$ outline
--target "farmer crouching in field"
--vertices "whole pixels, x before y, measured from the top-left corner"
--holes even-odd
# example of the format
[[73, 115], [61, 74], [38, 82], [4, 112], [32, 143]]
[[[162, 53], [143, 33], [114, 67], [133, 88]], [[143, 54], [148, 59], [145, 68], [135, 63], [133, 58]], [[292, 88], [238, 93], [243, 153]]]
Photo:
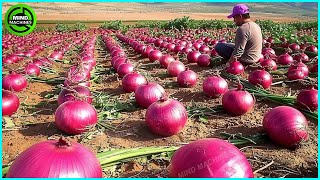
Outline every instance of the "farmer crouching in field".
[[249, 9], [246, 5], [242, 4], [237, 4], [239, 5], [234, 6], [232, 14], [228, 16], [229, 19], [232, 18], [234, 19], [234, 23], [238, 26], [237, 32], [236, 30], [235, 44], [229, 43], [220, 43], [216, 44], [215, 48], [216, 52], [226, 60], [228, 60], [227, 67], [231, 61], [235, 58], [244, 64], [252, 64], [258, 62], [261, 54], [262, 48], [262, 43], [263, 38], [262, 37], [261, 28], [254, 22], [250, 20]]

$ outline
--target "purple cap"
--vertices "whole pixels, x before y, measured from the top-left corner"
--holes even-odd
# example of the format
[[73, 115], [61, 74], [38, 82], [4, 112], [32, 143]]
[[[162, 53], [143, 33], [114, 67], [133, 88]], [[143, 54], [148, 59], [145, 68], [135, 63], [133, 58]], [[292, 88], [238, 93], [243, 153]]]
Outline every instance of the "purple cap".
[[238, 5], [234, 6], [232, 14], [228, 16], [229, 19], [234, 17], [234, 16], [242, 14], [246, 14], [249, 13], [249, 8], [244, 4], [236, 4]]

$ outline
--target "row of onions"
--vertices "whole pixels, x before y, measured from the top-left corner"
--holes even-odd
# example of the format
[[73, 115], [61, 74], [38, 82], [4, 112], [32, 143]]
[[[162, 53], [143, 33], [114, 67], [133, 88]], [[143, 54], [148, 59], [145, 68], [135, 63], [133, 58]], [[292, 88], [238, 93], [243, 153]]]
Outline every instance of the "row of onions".
[[[125, 92], [135, 94], [135, 100], [140, 107], [147, 109], [145, 116], [145, 122], [147, 126], [153, 133], [166, 137], [178, 134], [185, 126], [188, 120], [188, 114], [184, 105], [180, 102], [167, 96], [164, 88], [156, 82], [148, 82], [146, 78], [137, 72], [134, 66], [129, 60], [125, 50], [107, 32], [102, 34], [102, 39], [111, 57], [111, 65], [122, 80], [122, 87]], [[96, 156], [83, 145], [61, 138], [57, 141], [47, 141], [38, 143], [20, 154], [8, 171], [7, 177], [88, 177], [93, 178], [102, 177], [102, 167], [114, 157], [110, 151]], [[181, 147], [177, 147], [170, 149], [174, 154], [169, 165], [169, 177], [242, 177], [253, 178], [254, 174], [249, 162], [244, 154], [234, 145], [227, 141], [215, 138], [199, 139]], [[94, 55], [94, 46], [97, 38], [93, 35], [82, 48], [80, 55], [79, 63], [67, 70], [67, 78], [64, 83], [64, 89], [60, 92], [58, 100], [59, 106], [55, 114], [55, 123], [58, 128], [68, 134], [81, 134], [97, 123], [97, 112], [91, 104], [92, 100], [89, 88], [90, 71], [94, 69], [96, 62]], [[204, 48], [200, 41], [190, 42], [166, 38], [167, 44], [157, 39], [153, 39], [142, 36], [138, 38], [154, 46], [144, 44], [134, 37], [127, 37], [117, 33], [116, 36], [119, 40], [128, 44], [144, 58], [148, 58], [152, 62], [158, 61], [161, 66], [167, 69], [169, 75], [176, 77], [180, 87], [190, 88], [197, 84], [197, 75], [194, 71], [190, 70], [180, 61], [175, 59], [173, 54], [162, 52], [164, 48], [174, 54], [184, 53], [187, 57], [188, 63], [196, 63], [200, 66], [208, 66], [211, 62], [210, 56], [216, 56], [214, 49]], [[303, 142], [308, 139], [308, 125], [307, 120], [303, 114], [295, 108], [287, 106], [280, 106], [267, 111], [262, 120], [262, 126], [272, 141], [288, 148], [295, 148]], [[220, 76], [209, 76], [202, 83], [203, 91], [207, 96], [215, 98], [222, 97], [222, 105], [225, 111], [231, 114], [239, 116], [253, 110], [255, 103], [254, 96], [239, 83], [237, 88], [229, 89], [228, 82]], [[265, 89], [271, 88], [272, 76], [264, 69], [252, 71], [248, 78], [250, 85], [261, 86]], [[317, 90], [311, 89], [310, 91], [306, 90], [300, 92], [297, 98], [298, 104], [306, 106], [311, 110], [317, 110], [317, 102], [313, 96], [317, 96]], [[225, 71], [230, 74], [238, 75], [244, 73], [244, 68], [240, 62], [235, 59]], [[135, 151], [136, 155], [123, 155], [129, 157], [137, 157], [141, 151]], [[207, 39], [202, 40], [209, 44], [217, 43]], [[272, 57], [269, 53], [261, 54], [265, 57]], [[116, 150], [118, 154], [126, 150]], [[27, 168], [25, 164], [33, 164]], [[302, 63], [300, 58], [297, 63]], [[155, 48], [160, 47], [162, 51]]]
[[[27, 88], [28, 82], [26, 76], [39, 76], [41, 68], [48, 66], [52, 66], [54, 60], [62, 59], [64, 53], [68, 51], [72, 46], [72, 44], [67, 44], [59, 48], [54, 49], [52, 53], [48, 57], [34, 57], [39, 53], [41, 53], [44, 49], [43, 45], [37, 45], [33, 46], [24, 54], [20, 54], [16, 52], [12, 54], [6, 56], [5, 58], [9, 58], [18, 59], [11, 62], [16, 63], [27, 63], [24, 69], [11, 71], [10, 73], [3, 77], [2, 82], [2, 88], [3, 88], [2, 92], [3, 96], [2, 105], [2, 116], [10, 116], [14, 114], [18, 109], [20, 105], [20, 102], [18, 97], [15, 93], [21, 92]], [[59, 37], [55, 37], [57, 38], [54, 42], [49, 44], [46, 48], [63, 42], [64, 35]], [[5, 60], [4, 64], [8, 63]], [[36, 58], [31, 59], [32, 57]], [[21, 71], [21, 73], [18, 72]]]

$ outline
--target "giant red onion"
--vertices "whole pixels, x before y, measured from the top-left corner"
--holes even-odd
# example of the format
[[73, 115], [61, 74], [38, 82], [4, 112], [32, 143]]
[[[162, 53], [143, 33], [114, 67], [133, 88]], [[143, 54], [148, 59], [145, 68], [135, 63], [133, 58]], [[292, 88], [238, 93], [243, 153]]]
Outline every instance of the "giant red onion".
[[156, 134], [163, 136], [171, 136], [179, 133], [184, 127], [187, 121], [188, 117], [186, 110], [182, 103], [174, 99], [162, 98], [162, 99], [150, 105], [147, 109], [145, 116], [145, 120], [147, 125], [150, 130]]
[[60, 92], [57, 100], [59, 105], [67, 101], [84, 100], [90, 104], [92, 103], [92, 99], [90, 90], [86, 87], [85, 86], [75, 85], [77, 86], [68, 87], [68, 89], [62, 89]]
[[162, 56], [162, 55], [161, 51], [157, 50], [154, 50], [150, 52], [148, 56], [149, 60], [152, 62], [159, 60]]
[[296, 63], [291, 65], [288, 70], [287, 76], [289, 80], [291, 80], [304, 79], [307, 75], [308, 77], [309, 71], [309, 70], [307, 66], [303, 63], [302, 62], [298, 62]]
[[259, 85], [263, 87], [265, 89], [269, 88], [271, 86], [272, 82], [272, 77], [267, 71], [263, 70], [256, 70], [252, 72], [251, 72], [248, 78], [248, 80], [251, 84], [255, 85]]
[[294, 148], [302, 142], [308, 139], [308, 131], [307, 133], [308, 124], [306, 119], [304, 115], [299, 111], [294, 108], [287, 106], [279, 106], [272, 109], [265, 114], [263, 120], [263, 127], [267, 133], [271, 140], [278, 144], [282, 145], [289, 148]]
[[168, 73], [170, 76], [177, 77], [180, 72], [185, 71], [185, 69], [186, 69], [184, 64], [181, 62], [177, 60], [170, 62], [167, 68]]
[[317, 47], [313, 45], [312, 45], [308, 47], [307, 46], [306, 51], [317, 53], [318, 51]]
[[300, 46], [298, 44], [294, 43], [292, 44], [290, 44], [289, 47], [291, 50], [296, 51], [300, 50]]
[[282, 65], [288, 65], [293, 63], [293, 59], [292, 56], [291, 56], [287, 53], [284, 54], [279, 56], [277, 60], [278, 63]]
[[242, 63], [236, 60], [235, 60], [231, 62], [229, 66], [226, 70], [226, 72], [236, 75], [241, 74], [244, 72], [244, 66], [241, 64]]
[[94, 126], [97, 122], [97, 113], [95, 109], [88, 103], [84, 101], [74, 100], [76, 101], [68, 101], [60, 105], [57, 109], [55, 113], [55, 123], [58, 129], [68, 134], [80, 134], [87, 131], [89, 126]]
[[315, 64], [309, 67], [309, 71], [312, 73], [318, 72], [318, 64], [319, 63]]
[[100, 164], [97, 158], [89, 149], [82, 145], [76, 142], [70, 142], [63, 138], [60, 138], [59, 141], [55, 140], [43, 141], [32, 146], [26, 150], [21, 153], [15, 160], [9, 169], [6, 177], [9, 178], [102, 178], [102, 169]]
[[260, 63], [260, 64], [264, 69], [269, 71], [274, 70], [272, 71], [277, 70], [277, 65], [275, 61], [271, 59], [267, 59], [261, 62]]
[[215, 138], [204, 138], [206, 139], [201, 139], [184, 146], [180, 148], [174, 153], [172, 158], [170, 162], [169, 171], [169, 177], [172, 178], [253, 178], [254, 176], [252, 169], [244, 153], [243, 153], [236, 147], [227, 141]]
[[184, 88], [192, 87], [196, 85], [198, 76], [194, 71], [190, 70], [187, 67], [186, 70], [179, 73], [177, 77], [177, 82], [180, 87], [186, 87]]
[[302, 60], [301, 61], [305, 63], [305, 62], [309, 62], [309, 57], [304, 53], [300, 53], [293, 56], [294, 61], [295, 60], [298, 61]]
[[17, 74], [14, 72], [12, 72], [12, 73], [5, 76], [2, 80], [2, 85], [3, 89], [12, 91], [19, 92], [23, 90], [27, 87], [27, 82], [26, 78], [22, 75], [21, 74]]
[[210, 52], [209, 46], [208, 48], [206, 45], [202, 45], [199, 49], [200, 52], [205, 54], [209, 52]]
[[131, 73], [127, 74], [123, 77], [122, 82], [122, 87], [125, 92], [135, 92], [137, 88], [141, 85], [146, 84], [147, 82], [144, 76], [141, 75], [135, 72], [133, 72]]
[[142, 53], [142, 57], [144, 58], [148, 58], [149, 53], [154, 50], [152, 47], [149, 46], [145, 48]]
[[146, 84], [140, 85], [135, 92], [135, 99], [137, 103], [140, 107], [147, 108], [153, 103], [158, 101], [165, 93], [165, 92], [164, 88], [160, 85], [156, 83], [150, 82], [149, 82]]
[[251, 94], [248, 92], [244, 90], [242, 90], [243, 86], [240, 84], [239, 84], [237, 89], [234, 89], [230, 90], [223, 95], [222, 100], [222, 104], [225, 110], [230, 113], [236, 115], [242, 115], [248, 112], [253, 108], [254, 104], [254, 100]]
[[50, 54], [49, 58], [55, 60], [62, 60], [63, 59], [63, 55], [61, 53], [54, 51], [56, 52], [54, 52], [51, 54]]
[[10, 116], [16, 112], [18, 110], [20, 103], [19, 99], [17, 95], [7, 90], [2, 90], [2, 116]]
[[276, 55], [275, 51], [271, 48], [270, 49], [271, 44], [267, 43], [265, 48], [262, 49], [262, 52], [261, 55], [262, 53], [265, 57], [267, 55], [272, 56]]
[[316, 111], [318, 108], [318, 90], [314, 89], [314, 87], [310, 88], [312, 89], [308, 89], [300, 91], [297, 97], [297, 104], [301, 107], [305, 109], [311, 110], [312, 111]]
[[125, 75], [130, 73], [133, 72], [134, 68], [132, 64], [128, 61], [126, 60], [125, 62], [119, 65], [117, 70], [116, 71], [121, 78], [125, 76]]
[[196, 51], [192, 51], [188, 53], [187, 56], [188, 63], [196, 63], [198, 58], [201, 54], [200, 52]]
[[205, 94], [210, 97], [218, 97], [222, 95], [226, 92], [228, 91], [228, 84], [225, 79], [222, 78], [217, 76], [210, 76], [212, 77], [207, 77], [204, 81], [202, 86]]
[[160, 59], [159, 61], [161, 66], [164, 68], [167, 68], [169, 64], [170, 63], [175, 60], [172, 56], [168, 55], [163, 55]]
[[32, 63], [31, 63], [27, 65], [25, 69], [25, 73], [29, 75], [34, 75], [38, 76], [40, 73], [40, 68], [36, 65]]
[[197, 60], [197, 64], [201, 67], [208, 67], [210, 65], [211, 61], [210, 56], [206, 54], [201, 54], [203, 55], [198, 56]]

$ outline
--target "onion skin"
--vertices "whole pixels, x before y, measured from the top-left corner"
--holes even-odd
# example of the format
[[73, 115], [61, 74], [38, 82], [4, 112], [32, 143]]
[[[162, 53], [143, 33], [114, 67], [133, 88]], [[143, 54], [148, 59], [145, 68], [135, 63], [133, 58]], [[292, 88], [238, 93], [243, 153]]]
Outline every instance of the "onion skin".
[[97, 113], [95, 109], [88, 103], [83, 101], [67, 101], [59, 106], [56, 111], [55, 114], [55, 123], [58, 129], [68, 134], [77, 135], [75, 134], [80, 134], [87, 131], [86, 127], [95, 125], [97, 122]]
[[299, 93], [297, 97], [297, 104], [304, 109], [310, 110], [312, 111], [316, 111], [318, 108], [318, 90], [317, 90], [312, 87], [311, 89], [303, 90], [300, 92]]
[[260, 61], [260, 65], [266, 70], [269, 71], [273, 70], [273, 71], [277, 70], [277, 65], [275, 61], [271, 59], [267, 59], [265, 60], [261, 62]]
[[253, 108], [254, 104], [254, 100], [252, 96], [249, 92], [242, 90], [242, 86], [241, 86], [236, 89], [230, 90], [223, 95], [222, 100], [222, 104], [225, 110], [230, 113], [236, 115], [242, 115], [248, 112]]
[[244, 66], [240, 63], [242, 62], [236, 61], [232, 61], [226, 71], [231, 74], [238, 75], [238, 74], [242, 74], [244, 71]]
[[150, 83], [148, 82], [147, 84], [139, 86], [135, 92], [135, 99], [138, 105], [143, 108], [147, 108], [153, 103], [159, 101], [164, 94], [165, 94], [165, 92], [164, 88], [160, 85], [156, 83], [150, 82]]
[[272, 82], [272, 77], [267, 71], [263, 70], [256, 70], [252, 72], [251, 72], [248, 78], [248, 81], [253, 85], [258, 85], [262, 86], [265, 89], [267, 89], [271, 86]]
[[17, 112], [18, 108], [19, 108], [20, 102], [18, 96], [10, 91], [6, 90], [2, 90], [2, 116], [10, 116], [16, 112]]
[[254, 177], [252, 169], [245, 155], [236, 147], [230, 143], [226, 141], [220, 139], [214, 138], [204, 138], [206, 139], [201, 139], [184, 146], [178, 149], [174, 154], [170, 162], [169, 175], [170, 178], [252, 178]]
[[74, 92], [66, 89], [62, 89], [60, 92], [57, 100], [59, 105], [67, 101], [71, 101], [80, 100], [83, 98], [84, 100], [90, 104], [92, 103], [92, 99], [90, 90], [87, 87], [78, 85], [76, 86], [74, 86], [70, 88], [77, 92]]
[[178, 76], [180, 72], [182, 72], [186, 70], [185, 65], [181, 62], [177, 60], [171, 62], [170, 63], [167, 68], [168, 74], [173, 77], [177, 77]]
[[168, 137], [179, 133], [184, 127], [187, 121], [188, 117], [187, 112], [183, 104], [176, 100], [172, 99], [162, 99], [150, 105], [147, 109], [145, 116], [145, 121], [148, 128], [155, 134]]
[[208, 67], [210, 65], [211, 61], [210, 56], [206, 54], [201, 54], [203, 55], [198, 56], [197, 60], [197, 64], [201, 67]]
[[292, 64], [294, 60], [293, 60], [292, 56], [291, 56], [287, 53], [284, 54], [279, 56], [277, 60], [278, 63], [282, 65], [287, 65]]
[[187, 56], [188, 63], [196, 63], [198, 58], [201, 54], [200, 52], [196, 51], [192, 51], [188, 53]]
[[159, 60], [162, 56], [162, 55], [161, 51], [157, 50], [152, 50], [154, 51], [151, 51], [148, 55], [149, 60], [152, 62]]
[[217, 76], [211, 76], [213, 77], [208, 77], [204, 80], [203, 85], [203, 91], [207, 96], [216, 98], [219, 97], [228, 91], [228, 84], [225, 79], [222, 78]]
[[36, 65], [31, 63], [27, 65], [25, 69], [26, 74], [30, 75], [34, 75], [39, 76], [40, 74], [40, 68]]
[[121, 77], [121, 78], [125, 76], [125, 75], [130, 73], [133, 72], [134, 68], [132, 64], [130, 63], [124, 63], [120, 65], [119, 66], [116, 72], [118, 73], [119, 77]]
[[188, 88], [192, 87], [196, 85], [198, 76], [194, 71], [190, 70], [188, 68], [184, 71], [179, 73], [177, 77], [177, 81], [179, 86], [181, 87]]
[[24, 151], [16, 158], [14, 162], [9, 169], [6, 177], [9, 178], [102, 178], [102, 169], [100, 164], [98, 160], [94, 154], [90, 150], [84, 146], [76, 142], [72, 142], [70, 146], [68, 145], [64, 145], [62, 141], [50, 140], [48, 141], [44, 141], [36, 144]]
[[17, 74], [13, 72], [14, 73], [9, 74], [4, 77], [3, 76], [2, 83], [3, 89], [11, 91], [19, 92], [25, 89], [26, 88], [28, 83], [27, 82], [26, 78], [20, 74]]
[[298, 146], [302, 142], [308, 139], [308, 131], [307, 133], [308, 124], [306, 119], [304, 115], [299, 111], [294, 108], [287, 106], [279, 106], [272, 109], [265, 114], [263, 120], [263, 127], [272, 141], [276, 143], [284, 146], [288, 148], [294, 148]]
[[159, 61], [161, 66], [161, 67], [166, 68], [167, 68], [169, 64], [173, 61], [175, 61], [175, 60], [172, 56], [168, 55], [163, 55], [160, 59]]
[[136, 90], [140, 85], [147, 84], [147, 81], [144, 76], [141, 75], [137, 73], [133, 72], [125, 75], [122, 80], [122, 86], [124, 91], [129, 93], [131, 92], [135, 92]]

